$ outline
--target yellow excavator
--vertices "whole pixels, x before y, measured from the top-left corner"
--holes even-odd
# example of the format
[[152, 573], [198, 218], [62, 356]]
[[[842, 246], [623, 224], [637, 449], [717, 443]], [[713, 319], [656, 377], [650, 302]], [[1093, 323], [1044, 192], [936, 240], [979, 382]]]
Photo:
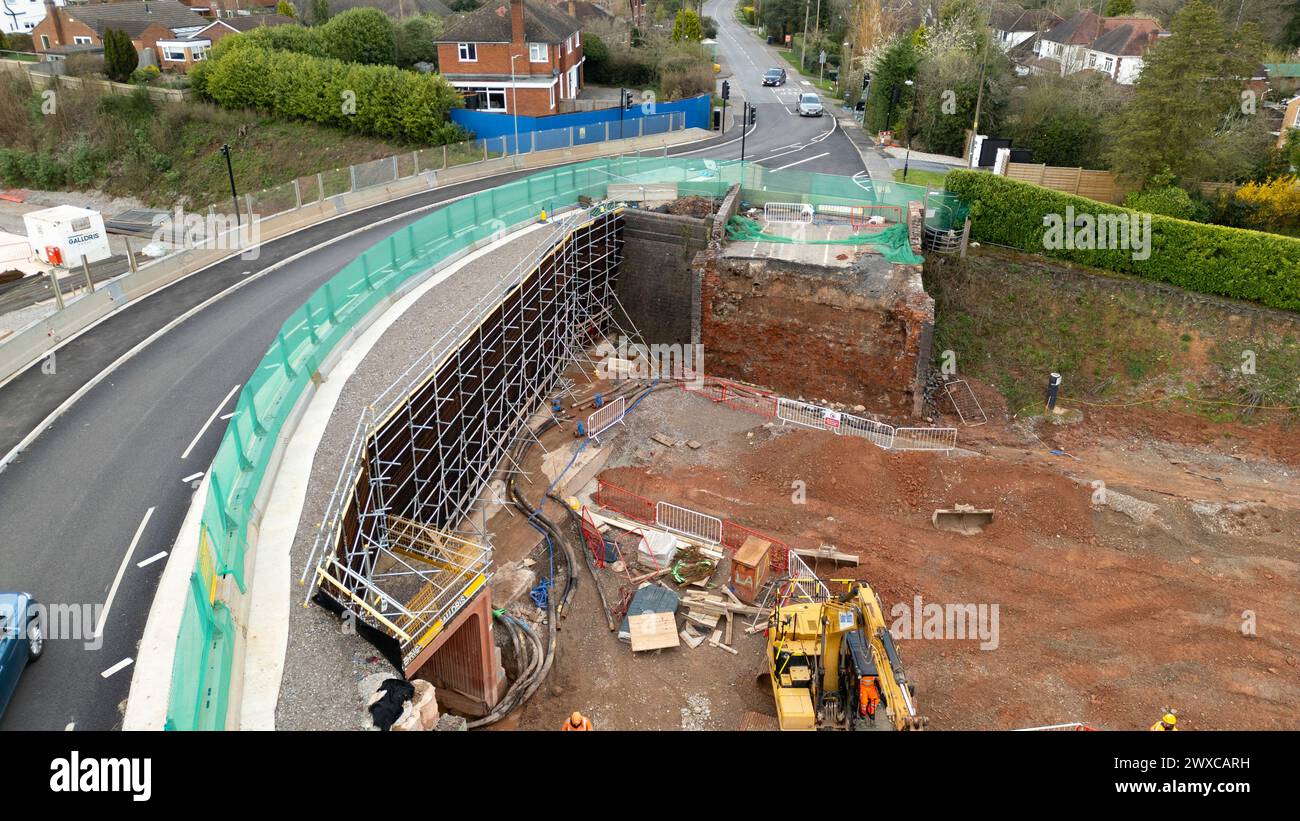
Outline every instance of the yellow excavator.
[[[846, 580], [847, 591], [839, 596], [819, 596], [777, 605], [769, 618], [767, 653], [768, 670], [781, 730], [854, 729], [923, 729], [929, 719], [917, 715], [913, 685], [907, 680], [896, 646], [885, 622], [879, 599], [867, 582]], [[827, 589], [819, 583], [806, 589]]]

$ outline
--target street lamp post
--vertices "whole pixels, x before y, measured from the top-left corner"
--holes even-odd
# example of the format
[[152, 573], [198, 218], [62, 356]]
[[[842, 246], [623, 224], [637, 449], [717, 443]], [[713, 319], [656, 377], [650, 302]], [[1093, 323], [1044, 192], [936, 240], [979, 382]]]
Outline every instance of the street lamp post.
[[522, 56], [521, 54], [512, 54], [510, 59], [511, 71], [512, 101], [511, 109], [512, 108], [514, 132], [514, 141], [513, 154], [519, 154], [519, 147], [518, 113], [517, 100], [517, 87], [515, 69], [515, 60]]
[[220, 150], [226, 161], [235, 214], [237, 221], [237, 227], [242, 227], [242, 223], [239, 206], [231, 158], [231, 147], [227, 144], [223, 144]]
[[[910, 153], [912, 138], [914, 116], [916, 109], [916, 98], [914, 94], [907, 124], [907, 147], [905, 157], [905, 164], [904, 168], [903, 181], [906, 182], [910, 160]], [[904, 82], [909, 87], [913, 86], [913, 81], [909, 79]]]

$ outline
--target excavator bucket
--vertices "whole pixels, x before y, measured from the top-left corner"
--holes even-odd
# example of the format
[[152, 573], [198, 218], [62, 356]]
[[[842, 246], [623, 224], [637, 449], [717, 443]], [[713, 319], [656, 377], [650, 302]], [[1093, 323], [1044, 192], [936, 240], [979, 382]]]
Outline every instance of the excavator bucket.
[[951, 509], [936, 509], [932, 515], [932, 522], [937, 529], [944, 531], [958, 533], [962, 535], [976, 535], [983, 532], [986, 527], [992, 522], [994, 510], [990, 509], [978, 509], [966, 504], [959, 504]]

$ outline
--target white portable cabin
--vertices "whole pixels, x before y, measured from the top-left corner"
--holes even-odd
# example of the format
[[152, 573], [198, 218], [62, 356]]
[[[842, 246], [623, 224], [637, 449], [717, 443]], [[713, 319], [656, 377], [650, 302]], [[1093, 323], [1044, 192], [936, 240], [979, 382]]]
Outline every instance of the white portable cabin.
[[102, 216], [98, 212], [69, 205], [62, 205], [24, 214], [23, 218], [32, 252], [43, 262], [71, 269], [80, 265], [82, 255], [91, 263], [108, 258], [112, 255]]

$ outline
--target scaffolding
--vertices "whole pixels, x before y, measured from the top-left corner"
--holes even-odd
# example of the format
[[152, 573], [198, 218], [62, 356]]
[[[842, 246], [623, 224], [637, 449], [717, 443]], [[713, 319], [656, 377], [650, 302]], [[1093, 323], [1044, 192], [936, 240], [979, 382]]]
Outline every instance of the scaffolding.
[[623, 258], [622, 209], [603, 203], [571, 213], [550, 224], [539, 248], [514, 267], [375, 400], [359, 422], [303, 575], [310, 587], [307, 598], [350, 614], [379, 633], [372, 640], [409, 675], [424, 649], [490, 578], [491, 549], [488, 535], [470, 516], [474, 506], [497, 472], [524, 473], [509, 457], [519, 436], [533, 436], [527, 422], [549, 396], [575, 389], [563, 373], [575, 361], [588, 380], [595, 369], [585, 349], [611, 332], [637, 336], [614, 294], [616, 272]]

